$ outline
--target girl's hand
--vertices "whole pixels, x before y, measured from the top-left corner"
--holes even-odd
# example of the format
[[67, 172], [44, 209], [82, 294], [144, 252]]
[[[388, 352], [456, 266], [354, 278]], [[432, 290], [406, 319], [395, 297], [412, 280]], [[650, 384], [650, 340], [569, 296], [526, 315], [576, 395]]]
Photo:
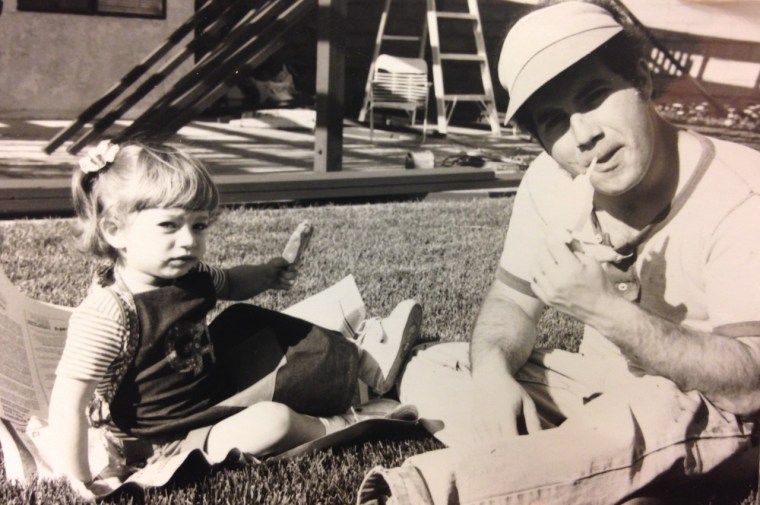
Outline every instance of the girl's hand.
[[109, 494], [117, 489], [122, 484], [118, 477], [100, 478], [96, 478], [92, 481], [87, 483], [72, 477], [68, 478], [69, 483], [73, 490], [77, 492], [84, 500], [91, 501]]
[[281, 257], [274, 257], [265, 264], [266, 268], [265, 275], [268, 281], [269, 289], [290, 290], [296, 282], [298, 275], [297, 267]]
[[116, 490], [122, 483], [119, 477], [113, 476], [106, 478], [96, 478], [89, 486], [89, 490], [97, 497], [102, 497]]

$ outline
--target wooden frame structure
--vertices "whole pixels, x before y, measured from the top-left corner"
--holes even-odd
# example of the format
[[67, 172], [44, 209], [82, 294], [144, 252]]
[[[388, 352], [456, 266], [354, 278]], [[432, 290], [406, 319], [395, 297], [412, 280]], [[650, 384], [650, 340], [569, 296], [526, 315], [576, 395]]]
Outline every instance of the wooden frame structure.
[[[417, 195], [435, 191], [515, 188], [521, 176], [497, 177], [495, 171], [462, 167], [441, 168], [434, 170], [406, 170], [391, 166], [364, 171], [342, 171], [345, 61], [345, 28], [348, 0], [208, 0], [160, 46], [53, 138], [44, 149], [49, 154], [77, 135], [67, 150], [73, 154], [103, 136], [112, 125], [200, 48], [211, 47], [197, 62], [190, 73], [179, 78], [168, 91], [114, 138], [118, 142], [129, 137], [149, 136], [154, 139], [171, 136], [226, 92], [234, 81], [235, 71], [242, 65], [255, 66], [260, 64], [284, 44], [284, 34], [317, 7], [318, 13], [316, 125], [314, 133], [314, 170], [295, 173], [262, 173], [243, 175], [214, 175], [225, 205], [265, 201], [333, 199]], [[0, 215], [67, 213], [72, 212], [69, 178], [9, 180], [0, 190]], [[182, 48], [169, 55], [193, 29], [196, 36]], [[117, 103], [113, 103], [129, 89], [135, 89]], [[164, 64], [151, 71], [162, 59]]]
[[[341, 171], [345, 67], [345, 33], [343, 29], [347, 13], [347, 0], [261, 0], [255, 1], [209, 0], [194, 15], [175, 30], [168, 39], [83, 112], [74, 122], [54, 137], [44, 149], [49, 155], [83, 129], [100, 114], [108, 110], [90, 129], [76, 138], [68, 149], [72, 153], [76, 153], [100, 136], [199, 49], [221, 35], [231, 23], [235, 27], [224, 35], [224, 44], [218, 44], [195, 65], [192, 72], [181, 77], [172, 88], [113, 139], [118, 142], [128, 138], [146, 135], [159, 139], [174, 134], [225, 93], [231, 85], [230, 78], [240, 66], [257, 67], [284, 44], [284, 34], [308, 14], [316, 2], [318, 9], [317, 86], [314, 172]], [[193, 30], [198, 34], [117, 104], [109, 109], [110, 104], [140, 80]]]

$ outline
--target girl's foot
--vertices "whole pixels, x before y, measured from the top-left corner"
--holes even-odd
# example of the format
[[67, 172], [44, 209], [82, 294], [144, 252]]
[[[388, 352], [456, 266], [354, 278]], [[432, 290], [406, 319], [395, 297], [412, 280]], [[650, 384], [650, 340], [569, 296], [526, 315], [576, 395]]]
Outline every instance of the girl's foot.
[[358, 331], [356, 341], [359, 347], [364, 351], [360, 357], [360, 378], [377, 394], [384, 395], [392, 388], [401, 369], [408, 359], [412, 349], [420, 334], [422, 322], [422, 306], [414, 300], [405, 300], [397, 305], [388, 317], [382, 319], [373, 318], [363, 321]]

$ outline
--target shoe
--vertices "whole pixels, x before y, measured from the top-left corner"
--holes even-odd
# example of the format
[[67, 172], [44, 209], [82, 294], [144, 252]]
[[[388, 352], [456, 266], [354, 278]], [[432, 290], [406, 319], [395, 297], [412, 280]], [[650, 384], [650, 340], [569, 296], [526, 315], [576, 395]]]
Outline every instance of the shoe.
[[412, 349], [420, 334], [422, 321], [422, 306], [414, 300], [405, 300], [397, 305], [388, 317], [382, 319], [374, 318], [365, 320], [359, 328], [356, 342], [361, 349], [365, 351], [366, 358], [370, 361], [369, 365], [374, 371], [373, 376], [368, 382], [366, 377], [360, 377], [376, 394], [383, 395], [391, 390], [402, 367], [409, 357]]

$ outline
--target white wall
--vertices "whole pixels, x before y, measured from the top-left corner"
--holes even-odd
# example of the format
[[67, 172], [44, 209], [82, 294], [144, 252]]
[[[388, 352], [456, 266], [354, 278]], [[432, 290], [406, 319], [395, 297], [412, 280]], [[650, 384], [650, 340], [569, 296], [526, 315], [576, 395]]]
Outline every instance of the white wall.
[[648, 27], [712, 37], [760, 43], [760, 2], [753, 0], [730, 1], [722, 0], [625, 0], [625, 5]]
[[[167, 18], [162, 20], [120, 17], [24, 12], [18, 12], [15, 0], [6, 1], [0, 20], [0, 118], [73, 119], [85, 108], [109, 89], [128, 71], [160, 44], [183, 22], [193, 14], [193, 1], [187, 0], [167, 0]], [[182, 69], [175, 70], [173, 76], [178, 76], [191, 65], [191, 57]], [[147, 98], [167, 88], [167, 82]], [[135, 117], [135, 110], [127, 117]]]

